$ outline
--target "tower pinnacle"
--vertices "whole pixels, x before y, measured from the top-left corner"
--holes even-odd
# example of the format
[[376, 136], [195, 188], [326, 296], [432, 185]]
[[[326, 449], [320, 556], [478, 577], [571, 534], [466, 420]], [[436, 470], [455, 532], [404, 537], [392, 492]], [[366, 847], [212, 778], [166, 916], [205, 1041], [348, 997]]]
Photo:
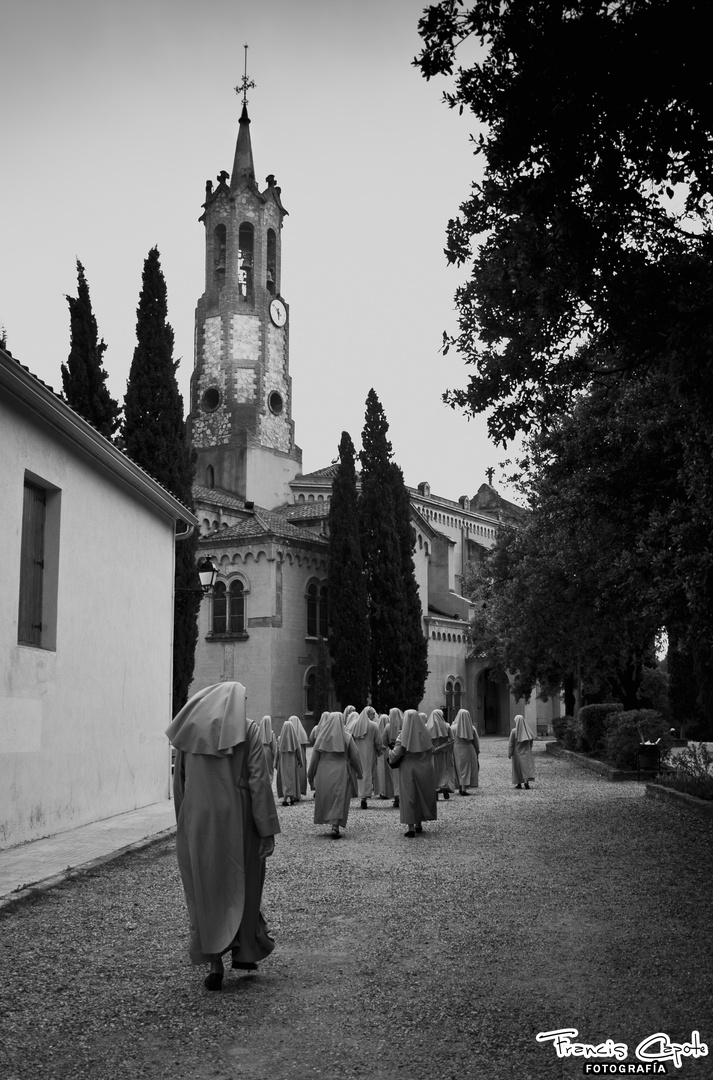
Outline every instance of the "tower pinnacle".
[[239, 125], [239, 129], [230, 187], [231, 192], [235, 192], [237, 188], [246, 185], [255, 186], [256, 182], [249, 127], [250, 121], [247, 110], [247, 90], [255, 87], [255, 82], [247, 78], [247, 55], [248, 45], [245, 43], [245, 59], [244, 74], [242, 80], [234, 89], [237, 94], [242, 94], [243, 104]]

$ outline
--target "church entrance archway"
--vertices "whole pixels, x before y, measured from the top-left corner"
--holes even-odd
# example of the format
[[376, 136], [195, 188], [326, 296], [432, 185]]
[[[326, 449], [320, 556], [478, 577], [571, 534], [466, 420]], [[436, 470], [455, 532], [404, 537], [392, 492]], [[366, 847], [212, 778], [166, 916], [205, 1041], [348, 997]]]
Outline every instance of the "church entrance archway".
[[505, 711], [504, 698], [506, 702], [509, 684], [506, 676], [496, 672], [491, 667], [481, 672], [478, 678], [478, 696], [483, 702], [484, 733], [494, 735], [503, 733], [504, 727], [504, 720], [509, 720], [509, 716], [505, 718]]

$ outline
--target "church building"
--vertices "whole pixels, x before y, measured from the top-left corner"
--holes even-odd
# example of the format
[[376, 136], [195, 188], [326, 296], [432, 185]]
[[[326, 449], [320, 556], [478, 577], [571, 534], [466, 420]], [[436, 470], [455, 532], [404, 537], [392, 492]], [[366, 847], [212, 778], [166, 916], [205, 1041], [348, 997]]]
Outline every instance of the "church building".
[[[274, 175], [268, 175], [263, 188], [256, 181], [247, 104], [243, 100], [232, 174], [219, 173], [216, 187], [208, 181], [201, 220], [205, 227], [205, 290], [197, 305], [189, 430], [197, 458], [195, 513], [201, 523], [200, 556], [212, 555], [220, 571], [215, 589], [201, 604], [193, 692], [218, 681], [236, 679], [247, 686], [249, 715], [256, 720], [269, 713], [278, 732], [285, 718], [298, 713], [308, 731], [315, 722], [315, 690], [320, 640], [328, 638], [328, 517], [335, 464], [303, 475], [301, 450], [295, 442], [289, 357], [290, 310], [282, 293], [281, 262], [282, 227], [287, 214]], [[511, 717], [526, 707], [513, 701], [507, 680], [492, 679], [488, 660], [474, 655], [467, 634], [471, 604], [460, 594], [465, 566], [494, 544], [499, 528], [515, 524], [523, 511], [483, 482], [475, 496], [451, 500], [433, 494], [425, 482], [409, 490], [416, 543], [414, 558], [428, 649], [429, 673], [421, 711], [447, 707], [451, 720], [459, 707], [468, 708], [481, 733], [509, 734]], [[525, 711], [543, 727], [559, 703], [531, 701]]]

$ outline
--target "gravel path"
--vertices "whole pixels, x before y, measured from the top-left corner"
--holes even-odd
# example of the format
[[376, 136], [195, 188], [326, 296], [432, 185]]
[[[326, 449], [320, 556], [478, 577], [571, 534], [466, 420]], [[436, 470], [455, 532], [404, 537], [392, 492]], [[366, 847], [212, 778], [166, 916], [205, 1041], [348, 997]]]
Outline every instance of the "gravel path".
[[257, 976], [227, 972], [222, 994], [208, 993], [202, 988], [203, 971], [188, 962], [185, 907], [171, 839], [126, 856], [0, 914], [0, 1077], [4, 1080], [162, 1080], [283, 1080], [298, 1077], [332, 1080], [557, 1080], [582, 1076], [582, 1059], [558, 1059], [551, 1044], [537, 1044], [537, 1032], [574, 1027], [581, 1042], [623, 1041], [631, 1049], [654, 1031], [686, 1043], [695, 1029], [711, 1048], [710, 1057], [667, 1066], [669, 1075], [713, 1078], [713, 953], [710, 930], [712, 822], [644, 796], [644, 785], [611, 783], [536, 749], [537, 782], [530, 792], [512, 790], [504, 739], [487, 739], [481, 757], [481, 788], [469, 797], [438, 801], [439, 819], [414, 840], [406, 840], [391, 803], [374, 801], [366, 812], [353, 800], [345, 837], [337, 843], [312, 822], [313, 802], [279, 810], [283, 831], [269, 865], [264, 904], [278, 945]]

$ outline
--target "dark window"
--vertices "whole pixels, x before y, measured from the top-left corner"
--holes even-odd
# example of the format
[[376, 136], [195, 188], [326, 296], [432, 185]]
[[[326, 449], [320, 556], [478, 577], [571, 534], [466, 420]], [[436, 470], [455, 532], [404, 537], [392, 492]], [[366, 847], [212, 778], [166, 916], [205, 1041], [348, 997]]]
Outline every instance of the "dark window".
[[328, 635], [328, 594], [326, 585], [320, 588], [319, 601], [319, 635], [326, 639]]
[[213, 596], [212, 619], [212, 630], [213, 634], [225, 634], [227, 626], [227, 602], [226, 587], [224, 582], [219, 582], [214, 585]]
[[254, 242], [254, 230], [252, 224], [245, 223], [240, 226], [238, 241], [239, 248], [238, 269], [238, 282], [240, 294], [245, 300], [251, 300], [253, 293]]
[[456, 682], [453, 691], [453, 702], [454, 716], [460, 710], [461, 706], [461, 702], [462, 688], [459, 682]]
[[267, 232], [267, 264], [266, 285], [268, 290], [271, 294], [275, 294], [276, 290], [276, 235], [273, 229], [269, 228]]
[[449, 723], [454, 719], [455, 714], [453, 710], [454, 708], [454, 689], [452, 681], [448, 680], [446, 687], [446, 695], [445, 718]]
[[24, 487], [21, 553], [18, 638], [19, 643], [42, 646], [45, 552], [46, 490], [26, 481]]
[[316, 673], [312, 672], [307, 677], [305, 687], [305, 699], [306, 713], [313, 714], [315, 710], [316, 696]]
[[206, 486], [211, 489], [213, 489], [215, 485], [214, 469], [212, 465], [208, 465], [206, 471]]
[[317, 637], [318, 615], [318, 586], [314, 583], [308, 586], [307, 593], [307, 636], [313, 637]]
[[245, 632], [245, 600], [243, 583], [240, 581], [233, 581], [230, 586], [229, 591], [229, 623], [230, 633], [241, 634]]
[[226, 258], [226, 250], [227, 238], [225, 225], [220, 224], [216, 228], [214, 234], [214, 270], [215, 282], [219, 288], [225, 283]]

